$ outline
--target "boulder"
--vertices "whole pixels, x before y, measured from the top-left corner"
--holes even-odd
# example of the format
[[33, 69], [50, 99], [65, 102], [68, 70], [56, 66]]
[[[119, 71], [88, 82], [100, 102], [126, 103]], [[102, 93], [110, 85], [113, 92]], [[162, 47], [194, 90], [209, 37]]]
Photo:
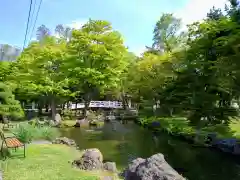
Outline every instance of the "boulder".
[[132, 161], [129, 165], [125, 173], [125, 180], [185, 180], [185, 178], [184, 178], [180, 175], [165, 161], [164, 156], [160, 153], [152, 156], [146, 159], [140, 158], [138, 158]]
[[116, 163], [114, 162], [106, 162], [103, 164], [103, 168], [108, 171], [115, 173], [117, 172], [117, 170]]
[[56, 125], [60, 125], [62, 120], [61, 116], [58, 112], [55, 116], [55, 120], [54, 118]]
[[100, 180], [114, 180], [114, 177], [108, 176], [103, 176], [105, 177], [101, 177]]
[[103, 156], [101, 152], [97, 149], [95, 148], [93, 149], [89, 149], [85, 150], [82, 156], [79, 160], [75, 160], [72, 164], [83, 170], [99, 170], [103, 168]]
[[76, 147], [76, 145], [75, 141], [66, 137], [59, 137], [61, 138], [57, 138], [51, 143], [56, 144], [64, 144], [69, 146], [73, 146]]

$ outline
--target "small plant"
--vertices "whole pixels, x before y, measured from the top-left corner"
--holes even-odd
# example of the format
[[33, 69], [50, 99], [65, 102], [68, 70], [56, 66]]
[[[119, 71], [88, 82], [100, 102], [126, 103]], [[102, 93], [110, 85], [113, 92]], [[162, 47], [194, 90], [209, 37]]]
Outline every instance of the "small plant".
[[18, 139], [25, 143], [29, 143], [34, 140], [38, 140], [42, 139], [47, 140], [52, 140], [59, 136], [59, 133], [57, 129], [55, 128], [50, 127], [46, 126], [42, 127], [35, 127], [29, 124], [21, 124], [12, 131], [16, 136]]
[[33, 140], [36, 135], [36, 132], [38, 131], [35, 130], [36, 128], [29, 124], [20, 124], [18, 127], [14, 128], [12, 132], [13, 132], [18, 139], [25, 143], [29, 143]]
[[50, 141], [55, 139], [56, 138], [60, 135], [59, 132], [56, 128], [48, 127], [43, 127], [38, 129], [39, 131], [39, 136], [38, 138], [47, 140], [51, 140]]

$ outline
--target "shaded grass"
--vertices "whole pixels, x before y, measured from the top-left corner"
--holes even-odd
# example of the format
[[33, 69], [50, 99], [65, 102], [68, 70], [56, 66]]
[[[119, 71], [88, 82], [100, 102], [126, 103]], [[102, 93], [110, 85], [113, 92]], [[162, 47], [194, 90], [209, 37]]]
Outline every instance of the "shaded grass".
[[9, 158], [5, 161], [1, 161], [1, 168], [3, 171], [4, 180], [49, 180], [96, 180], [100, 178], [100, 177], [112, 175], [108, 172], [104, 172], [94, 171], [91, 172], [78, 170], [79, 169], [71, 167], [71, 162], [75, 159], [80, 157], [81, 153], [74, 149], [64, 145], [48, 144], [32, 144], [27, 146], [26, 151], [26, 158], [16, 158], [21, 152], [20, 148], [16, 153], [14, 152], [15, 157]]

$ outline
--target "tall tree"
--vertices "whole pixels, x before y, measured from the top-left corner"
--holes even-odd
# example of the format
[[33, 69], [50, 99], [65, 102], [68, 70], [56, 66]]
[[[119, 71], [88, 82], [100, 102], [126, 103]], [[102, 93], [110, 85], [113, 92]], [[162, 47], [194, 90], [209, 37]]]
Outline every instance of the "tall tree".
[[98, 92], [101, 93], [108, 89], [115, 88], [119, 85], [120, 81], [120, 77], [122, 72], [126, 66], [125, 58], [128, 54], [127, 55], [127, 50], [123, 43], [122, 37], [118, 32], [113, 30], [110, 23], [106, 21], [96, 20], [90, 20], [79, 30], [73, 30], [72, 34], [72, 38], [68, 46], [68, 62], [69, 80], [71, 76], [71, 78], [73, 87], [75, 85], [75, 89], [82, 93], [85, 104], [85, 116], [90, 102]]
[[61, 97], [65, 96], [69, 92], [67, 88], [68, 86], [68, 80], [66, 77], [65, 72], [63, 67], [65, 54], [65, 50], [66, 44], [63, 42], [59, 42], [53, 37], [45, 37], [42, 42], [36, 42], [32, 43], [29, 47], [24, 50], [18, 62], [19, 66], [19, 71], [16, 78], [21, 79], [20, 89], [24, 85], [27, 89], [28, 92], [33, 92], [39, 96], [44, 98], [51, 102], [52, 117], [54, 120], [56, 112], [56, 104]]
[[211, 11], [207, 14], [207, 18], [209, 18], [211, 20], [220, 20], [220, 18], [224, 17], [224, 16], [221, 9], [213, 7], [213, 8], [209, 10]]
[[176, 47], [176, 46], [180, 45], [180, 43], [185, 35], [184, 33], [180, 33], [179, 31], [181, 27], [181, 19], [179, 19], [173, 16], [173, 14], [163, 14], [157, 22], [154, 29], [153, 34], [154, 32], [153, 42], [153, 46], [152, 44], [153, 49], [157, 50], [161, 52], [172, 52]]
[[61, 38], [62, 38], [67, 41], [69, 41], [71, 37], [72, 29], [69, 27], [65, 27], [64, 25], [60, 24], [58, 24], [55, 29], [55, 33]]
[[45, 26], [46, 25], [41, 25], [41, 26], [37, 28], [37, 35], [36, 33], [37, 37], [37, 40], [41, 41], [42, 40], [46, 37], [51, 35], [50, 29]]

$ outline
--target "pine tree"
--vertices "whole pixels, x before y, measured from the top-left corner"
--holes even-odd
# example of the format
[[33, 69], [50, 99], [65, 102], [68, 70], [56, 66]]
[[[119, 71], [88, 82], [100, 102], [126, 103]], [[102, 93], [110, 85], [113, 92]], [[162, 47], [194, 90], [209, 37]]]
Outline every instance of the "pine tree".
[[0, 117], [4, 117], [5, 116], [15, 118], [19, 118], [23, 117], [23, 111], [19, 102], [20, 101], [15, 100], [15, 98], [10, 89], [7, 85], [1, 82], [0, 83]]

